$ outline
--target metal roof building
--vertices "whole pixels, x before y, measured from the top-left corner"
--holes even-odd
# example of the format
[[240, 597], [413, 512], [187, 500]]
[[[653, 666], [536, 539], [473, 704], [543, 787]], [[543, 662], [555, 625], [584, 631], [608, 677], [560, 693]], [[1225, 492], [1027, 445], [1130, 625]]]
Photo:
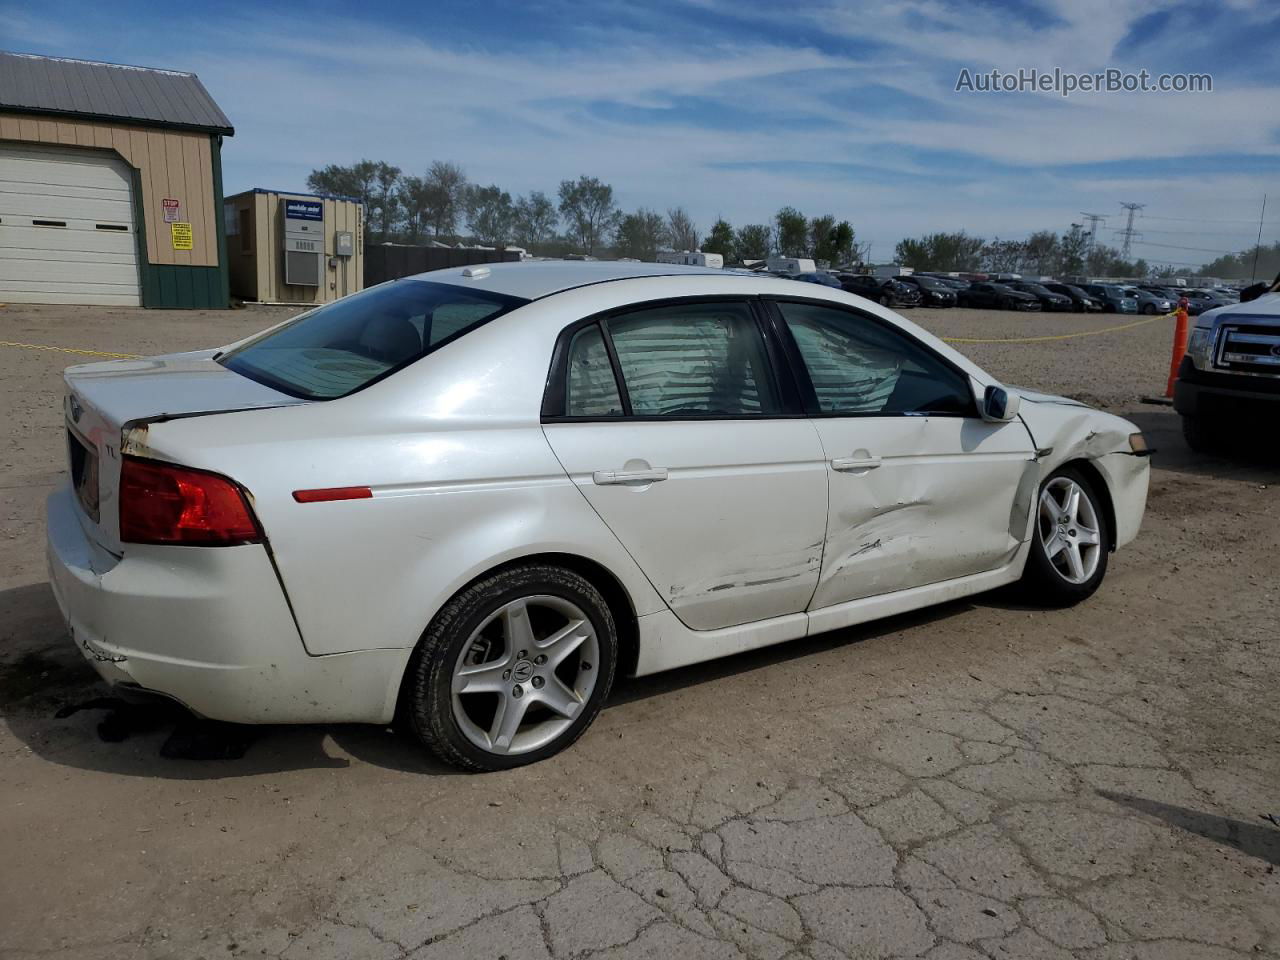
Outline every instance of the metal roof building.
[[0, 52], [0, 301], [134, 305], [154, 307], [223, 307], [229, 302], [221, 165], [221, 141], [235, 130], [195, 74], [160, 69]]

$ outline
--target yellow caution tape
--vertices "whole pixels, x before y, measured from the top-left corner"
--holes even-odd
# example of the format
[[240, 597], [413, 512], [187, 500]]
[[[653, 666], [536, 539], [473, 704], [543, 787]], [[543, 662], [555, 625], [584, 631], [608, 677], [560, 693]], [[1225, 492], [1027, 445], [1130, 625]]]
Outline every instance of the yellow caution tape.
[[46, 345], [4, 341], [0, 341], [0, 347], [10, 347], [39, 350], [81, 355], [95, 356], [116, 359], [140, 359], [142, 355], [69, 348]]
[[1093, 330], [1057, 335], [1050, 335], [1022, 338], [988, 339], [966, 338], [939, 338], [949, 343], [970, 344], [1026, 343], [1065, 340], [1081, 337], [1105, 334], [1133, 328], [1151, 323], [1159, 320], [1172, 318], [1175, 314], [1169, 314], [1152, 316], [1145, 319], [1125, 324]]

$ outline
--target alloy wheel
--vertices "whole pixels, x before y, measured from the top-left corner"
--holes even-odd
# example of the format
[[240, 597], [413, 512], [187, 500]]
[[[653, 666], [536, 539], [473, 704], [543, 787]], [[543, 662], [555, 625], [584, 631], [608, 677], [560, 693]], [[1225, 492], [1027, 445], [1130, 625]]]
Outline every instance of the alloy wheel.
[[1058, 574], [1069, 583], [1082, 584], [1088, 581], [1097, 570], [1102, 548], [1097, 511], [1087, 491], [1071, 477], [1059, 476], [1049, 481], [1041, 492], [1038, 513], [1038, 528], [1045, 553]]
[[514, 599], [493, 612], [476, 628], [463, 646], [453, 668], [451, 688], [453, 717], [470, 743], [487, 752], [502, 755], [526, 753], [551, 743], [568, 730], [593, 692], [599, 672], [599, 642], [590, 619], [577, 605], [561, 597], [537, 595]]

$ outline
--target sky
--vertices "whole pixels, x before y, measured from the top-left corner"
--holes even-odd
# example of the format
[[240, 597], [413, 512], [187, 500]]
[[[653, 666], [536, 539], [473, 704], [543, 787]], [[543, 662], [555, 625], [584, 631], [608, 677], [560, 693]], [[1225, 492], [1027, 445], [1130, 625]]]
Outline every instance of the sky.
[[[253, 187], [300, 191], [311, 168], [368, 157], [420, 174], [435, 159], [458, 162], [473, 182], [554, 195], [559, 181], [586, 173], [612, 184], [621, 208], [685, 206], [705, 232], [720, 215], [736, 225], [766, 221], [783, 205], [849, 220], [874, 261], [889, 261], [898, 239], [940, 229], [1016, 240], [1039, 228], [1064, 232], [1086, 212], [1106, 215], [1097, 239], [1116, 244], [1125, 202], [1144, 203], [1133, 253], [1155, 263], [1198, 264], [1255, 242], [1263, 194], [1270, 194], [1263, 241], [1280, 240], [1280, 5], [1273, 0], [972, 0], [879, 0], [785, 4], [750, 0], [469, 2], [277, 3], [225, 0], [193, 4], [44, 0], [40, 4], [0, 2], [0, 49], [185, 70], [197, 73], [237, 130], [223, 150], [226, 193]], [[1081, 73], [1103, 70], [1208, 73], [1214, 89], [1206, 93], [957, 93], [959, 73], [1056, 69]]]

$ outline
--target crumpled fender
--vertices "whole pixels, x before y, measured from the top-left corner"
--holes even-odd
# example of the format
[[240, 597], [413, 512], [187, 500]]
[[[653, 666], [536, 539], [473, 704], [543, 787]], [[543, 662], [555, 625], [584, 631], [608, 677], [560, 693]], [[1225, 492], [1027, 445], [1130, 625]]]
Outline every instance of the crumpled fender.
[[1129, 435], [1140, 432], [1140, 428], [1122, 417], [1092, 408], [1070, 399], [1018, 390], [1022, 400], [1019, 416], [1031, 434], [1036, 447], [1041, 482], [1064, 464], [1074, 461], [1084, 461], [1092, 465], [1106, 484], [1114, 514], [1115, 547], [1122, 546], [1136, 536], [1144, 510], [1149, 479], [1149, 457], [1134, 455], [1129, 443]]

